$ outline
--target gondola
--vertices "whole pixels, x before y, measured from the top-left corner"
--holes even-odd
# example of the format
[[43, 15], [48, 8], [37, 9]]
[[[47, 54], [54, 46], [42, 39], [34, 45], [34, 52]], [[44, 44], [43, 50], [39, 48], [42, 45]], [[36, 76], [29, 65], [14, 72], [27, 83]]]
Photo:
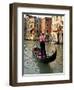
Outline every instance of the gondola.
[[54, 61], [56, 58], [57, 53], [57, 49], [53, 50], [52, 51], [48, 56], [47, 54], [45, 58], [45, 56], [43, 57], [41, 57], [41, 53], [40, 48], [36, 47], [34, 49], [33, 47], [32, 53], [33, 51], [33, 55], [36, 59], [37, 57], [37, 60], [44, 63], [48, 63]]

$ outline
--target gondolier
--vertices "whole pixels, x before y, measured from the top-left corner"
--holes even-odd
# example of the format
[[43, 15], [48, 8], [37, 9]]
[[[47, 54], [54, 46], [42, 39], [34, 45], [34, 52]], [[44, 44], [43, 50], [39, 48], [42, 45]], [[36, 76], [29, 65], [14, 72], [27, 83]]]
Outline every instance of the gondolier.
[[44, 58], [46, 57], [46, 53], [45, 46], [45, 37], [44, 33], [41, 33], [39, 37], [40, 46], [41, 50], [41, 57]]

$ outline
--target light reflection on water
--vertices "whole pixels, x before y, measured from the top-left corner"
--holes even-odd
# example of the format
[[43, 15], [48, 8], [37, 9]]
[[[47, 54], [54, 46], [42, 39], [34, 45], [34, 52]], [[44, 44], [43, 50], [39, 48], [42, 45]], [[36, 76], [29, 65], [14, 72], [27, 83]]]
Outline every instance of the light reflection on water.
[[56, 60], [50, 63], [46, 64], [42, 63], [38, 61], [37, 62], [37, 58], [36, 60], [32, 53], [32, 49], [34, 46], [35, 45], [39, 46], [39, 42], [35, 41], [25, 41], [24, 44], [24, 64], [23, 62], [24, 66], [24, 70], [23, 68], [24, 72], [24, 74], [33, 74], [48, 73], [58, 73], [63, 71], [63, 46], [61, 45], [55, 45], [48, 43], [46, 43], [46, 51], [48, 55], [49, 53], [50, 52], [52, 48], [56, 46], [57, 48], [57, 55]]

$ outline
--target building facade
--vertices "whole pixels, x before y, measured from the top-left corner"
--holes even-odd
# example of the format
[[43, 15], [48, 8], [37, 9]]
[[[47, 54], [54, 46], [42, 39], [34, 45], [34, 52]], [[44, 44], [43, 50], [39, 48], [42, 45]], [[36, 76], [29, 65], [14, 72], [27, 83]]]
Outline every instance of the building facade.
[[46, 37], [48, 40], [48, 42], [51, 35], [52, 37], [52, 41], [59, 42], [57, 41], [62, 42], [63, 42], [63, 35], [64, 23], [63, 25], [64, 20], [64, 16], [52, 16], [46, 17], [48, 16], [44, 17], [41, 17], [29, 15], [25, 15], [24, 22], [24, 38], [30, 40], [37, 40], [39, 37], [40, 33], [44, 33], [46, 36]]
[[64, 23], [64, 16], [52, 16], [52, 24], [51, 29], [52, 27], [52, 32], [51, 33], [53, 37], [53, 41], [61, 43], [63, 43], [63, 35], [64, 25], [63, 21]]

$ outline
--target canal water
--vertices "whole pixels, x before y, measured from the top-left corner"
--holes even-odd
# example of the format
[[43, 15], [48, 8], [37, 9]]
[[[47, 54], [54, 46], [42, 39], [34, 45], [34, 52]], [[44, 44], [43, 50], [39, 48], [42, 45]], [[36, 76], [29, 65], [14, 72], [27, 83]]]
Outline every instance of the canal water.
[[46, 47], [45, 45], [46, 49], [46, 53], [49, 54], [50, 51], [51, 53], [51, 51], [55, 46], [57, 49], [57, 54], [56, 58], [53, 62], [46, 64], [40, 62], [33, 56], [32, 51], [32, 50], [34, 46], [38, 46], [39, 48], [39, 42], [35, 41], [29, 41], [25, 40], [24, 43], [24, 61], [23, 66], [24, 66], [22, 70], [23, 70], [23, 74], [39, 74], [54, 73], [58, 73], [63, 72], [63, 45], [59, 45], [47, 42], [45, 43]]

